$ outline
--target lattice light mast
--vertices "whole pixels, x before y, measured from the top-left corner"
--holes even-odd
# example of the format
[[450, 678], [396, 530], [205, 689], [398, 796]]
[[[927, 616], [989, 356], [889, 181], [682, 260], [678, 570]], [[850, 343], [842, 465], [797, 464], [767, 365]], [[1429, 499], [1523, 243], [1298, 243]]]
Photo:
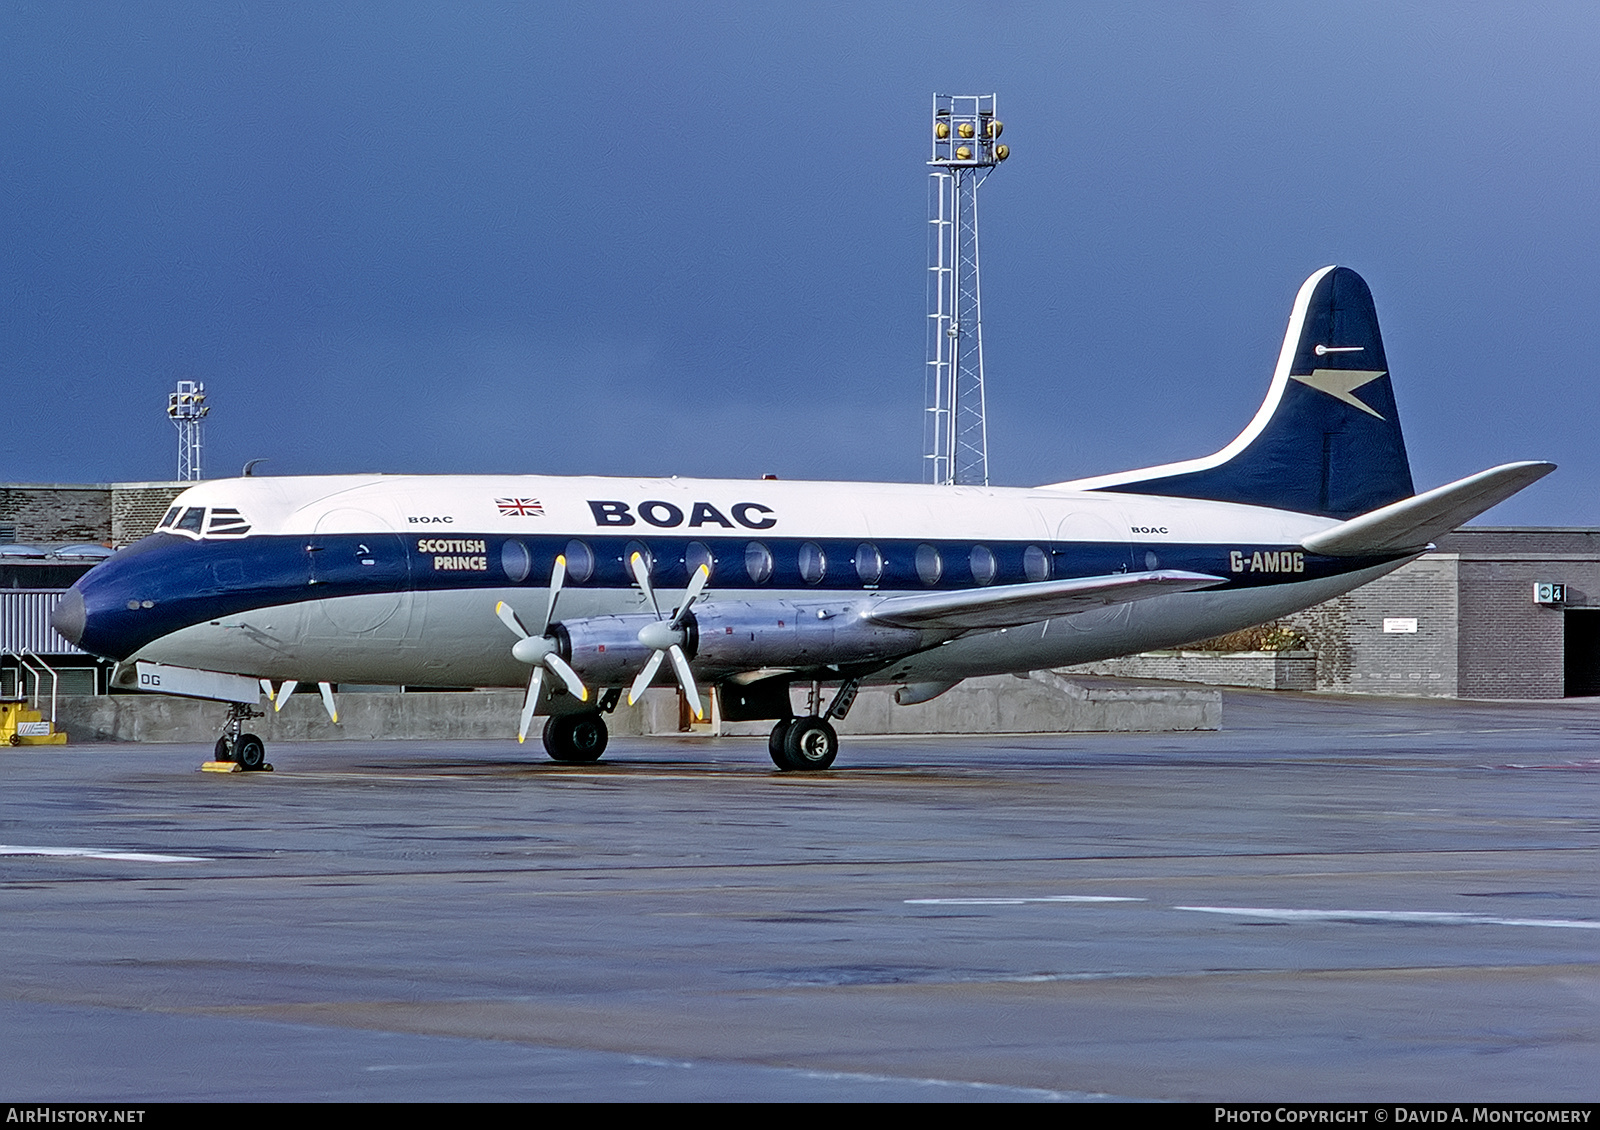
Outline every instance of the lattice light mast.
[[168, 416], [176, 426], [178, 434], [178, 481], [194, 481], [202, 478], [202, 421], [211, 408], [203, 403], [206, 399], [203, 383], [189, 380], [179, 380], [174, 391], [169, 394]]
[[1009, 156], [1009, 146], [997, 142], [1004, 128], [996, 115], [996, 95], [963, 96], [934, 94], [932, 108], [929, 201], [928, 346], [926, 376], [924, 481], [941, 484], [989, 484], [981, 319], [978, 189], [992, 170]]

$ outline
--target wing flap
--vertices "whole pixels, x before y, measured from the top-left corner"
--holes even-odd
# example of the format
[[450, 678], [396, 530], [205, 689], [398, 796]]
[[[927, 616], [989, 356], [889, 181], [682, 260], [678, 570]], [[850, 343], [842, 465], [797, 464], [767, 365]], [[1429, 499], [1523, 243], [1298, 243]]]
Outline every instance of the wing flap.
[[1353, 556], [1424, 549], [1435, 537], [1453, 530], [1556, 469], [1554, 463], [1527, 461], [1499, 466], [1374, 510], [1304, 539], [1301, 545], [1310, 552], [1333, 556]]
[[919, 629], [978, 629], [1012, 627], [1100, 607], [1225, 584], [1225, 578], [1176, 570], [1152, 571], [954, 591], [888, 597], [867, 611], [866, 618], [876, 623]]

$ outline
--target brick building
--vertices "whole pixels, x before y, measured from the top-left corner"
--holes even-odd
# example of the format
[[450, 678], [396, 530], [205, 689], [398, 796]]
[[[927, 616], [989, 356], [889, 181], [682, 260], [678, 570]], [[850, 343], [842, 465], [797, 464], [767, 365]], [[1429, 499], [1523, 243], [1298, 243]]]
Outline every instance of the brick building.
[[[1600, 694], [1600, 530], [1583, 528], [1467, 527], [1438, 539], [1437, 550], [1374, 583], [1288, 619], [1305, 633], [1317, 654], [1317, 688], [1329, 691], [1529, 699]], [[1537, 602], [1534, 586], [1543, 581], [1564, 586], [1564, 600]]]

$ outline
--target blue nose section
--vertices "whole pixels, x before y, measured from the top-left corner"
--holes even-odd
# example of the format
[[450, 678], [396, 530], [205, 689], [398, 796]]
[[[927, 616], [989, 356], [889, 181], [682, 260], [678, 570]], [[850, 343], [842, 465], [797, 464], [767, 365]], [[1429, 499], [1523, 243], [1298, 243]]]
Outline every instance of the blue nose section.
[[85, 603], [82, 595], [75, 584], [62, 597], [51, 614], [51, 623], [55, 631], [75, 647], [80, 646], [83, 638], [87, 619]]

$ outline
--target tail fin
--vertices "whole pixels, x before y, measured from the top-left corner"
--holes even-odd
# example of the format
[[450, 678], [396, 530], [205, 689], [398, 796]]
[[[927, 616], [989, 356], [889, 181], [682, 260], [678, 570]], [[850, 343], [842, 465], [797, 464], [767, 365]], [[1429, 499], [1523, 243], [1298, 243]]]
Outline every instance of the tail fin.
[[1154, 494], [1243, 503], [1346, 519], [1412, 496], [1414, 489], [1372, 296], [1364, 280], [1351, 269], [1333, 266], [1320, 269], [1303, 284], [1296, 298], [1275, 373], [1264, 403], [1246, 429], [1229, 445], [1210, 457], [1059, 484], [1063, 488]]

